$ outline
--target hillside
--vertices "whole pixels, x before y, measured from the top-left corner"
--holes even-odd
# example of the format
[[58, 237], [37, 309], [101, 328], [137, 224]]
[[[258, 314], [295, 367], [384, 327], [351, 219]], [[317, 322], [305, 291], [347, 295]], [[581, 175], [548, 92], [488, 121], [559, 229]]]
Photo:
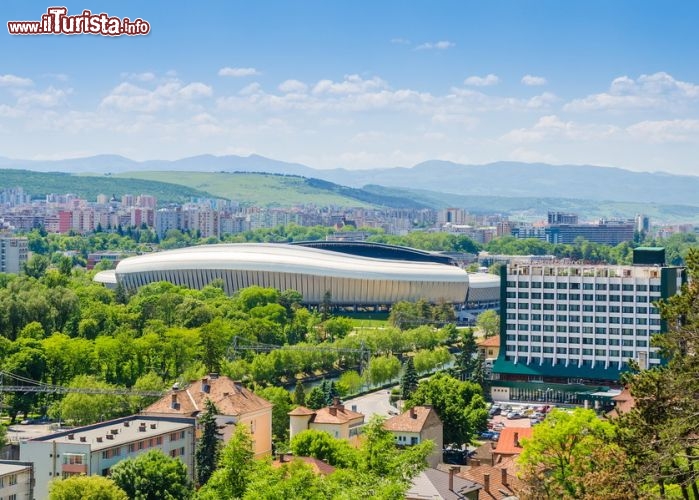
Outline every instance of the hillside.
[[119, 199], [124, 193], [133, 195], [148, 194], [155, 196], [159, 203], [165, 203], [186, 202], [193, 198], [206, 197], [213, 197], [209, 193], [182, 185], [148, 180], [125, 179], [108, 176], [85, 176], [54, 172], [40, 172], [21, 170], [0, 169], [0, 189], [20, 186], [33, 197], [40, 198], [52, 193], [63, 194], [72, 193], [91, 201], [95, 201], [98, 194], [114, 195]]
[[342, 186], [318, 179], [312, 179], [296, 176], [237, 172], [233, 173], [179, 172], [175, 175], [169, 172], [150, 171], [120, 173], [118, 178], [173, 182], [207, 192], [217, 197], [226, 198], [244, 204], [269, 207], [286, 207], [296, 205], [334, 206], [343, 207], [372, 207], [376, 206], [395, 207], [415, 207], [420, 208], [427, 206], [408, 199]]
[[650, 216], [655, 223], [696, 222], [699, 218], [699, 207], [686, 205], [672, 205], [668, 204], [587, 200], [571, 198], [542, 198], [462, 195], [416, 189], [388, 188], [384, 186], [368, 185], [363, 189], [379, 194], [408, 198], [433, 208], [460, 207], [474, 214], [502, 213], [509, 215], [515, 219], [540, 219], [550, 210], [578, 213], [583, 221], [598, 218], [631, 218], [640, 213]]

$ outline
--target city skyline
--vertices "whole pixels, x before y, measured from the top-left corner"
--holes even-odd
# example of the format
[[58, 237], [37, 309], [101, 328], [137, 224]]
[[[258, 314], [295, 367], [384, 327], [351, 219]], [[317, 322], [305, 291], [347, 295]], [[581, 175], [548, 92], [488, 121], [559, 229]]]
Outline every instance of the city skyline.
[[[175, 159], [202, 154], [256, 154], [319, 168], [363, 168], [409, 166], [434, 158], [478, 165], [501, 160], [615, 166], [631, 170], [694, 174], [699, 143], [699, 70], [691, 64], [699, 43], [693, 24], [699, 7], [688, 3], [666, 9], [659, 5], [618, 2], [532, 3], [508, 2], [380, 3], [224, 3], [205, 10], [159, 2], [145, 4], [129, 1], [96, 6], [73, 1], [64, 3], [71, 15], [86, 9], [150, 22], [149, 35], [113, 38], [91, 35], [0, 36], [4, 56], [0, 69], [0, 156], [21, 159], [60, 159], [103, 154], [120, 154], [136, 160]], [[39, 20], [48, 7], [11, 0], [3, 5], [4, 21]]]

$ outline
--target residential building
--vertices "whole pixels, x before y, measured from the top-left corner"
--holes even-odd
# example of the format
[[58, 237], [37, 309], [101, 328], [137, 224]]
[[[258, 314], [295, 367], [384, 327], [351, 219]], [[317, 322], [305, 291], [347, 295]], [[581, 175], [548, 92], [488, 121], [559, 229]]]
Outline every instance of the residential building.
[[530, 427], [505, 427], [500, 432], [496, 447], [493, 451], [493, 463], [497, 465], [507, 458], [519, 456], [522, 452], [521, 439], [531, 439], [533, 429]]
[[549, 225], [560, 224], [578, 224], [579, 220], [577, 214], [566, 213], [560, 212], [553, 212], [549, 211], [547, 219]]
[[28, 255], [28, 242], [27, 238], [2, 235], [0, 237], [0, 272], [5, 273], [10, 273], [19, 274], [23, 269], [24, 265], [27, 261]]
[[272, 461], [272, 465], [274, 468], [278, 468], [295, 461], [300, 461], [305, 463], [311, 467], [315, 474], [320, 474], [324, 476], [330, 475], [335, 471], [335, 467], [322, 460], [312, 457], [288, 455], [285, 453], [280, 453], [277, 459]]
[[364, 425], [365, 416], [361, 413], [348, 409], [336, 399], [332, 405], [316, 410], [312, 410], [303, 406], [299, 406], [289, 413], [290, 419], [290, 440], [299, 433], [305, 430], [312, 429], [323, 431], [328, 433], [335, 438], [356, 441]]
[[197, 382], [193, 382], [184, 388], [175, 387], [160, 399], [142, 411], [141, 415], [160, 416], [168, 416], [179, 415], [189, 417], [199, 417], [206, 409], [206, 401], [210, 400], [215, 405], [218, 412], [217, 420], [225, 442], [229, 439], [236, 425], [243, 424], [247, 426], [253, 438], [255, 456], [259, 457], [271, 454], [272, 448], [272, 404], [246, 388], [242, 384], [227, 377], [211, 374]]
[[591, 242], [596, 243], [610, 245], [614, 246], [626, 241], [633, 241], [635, 226], [635, 222], [619, 221], [602, 221], [596, 224], [551, 224], [545, 228], [546, 239], [549, 243], [558, 244], [573, 244], [577, 238], [582, 238]]
[[494, 465], [474, 465], [460, 468], [462, 470], [456, 476], [482, 485], [478, 498], [480, 500], [499, 500], [508, 499], [516, 496], [522, 485], [521, 481], [517, 477], [517, 466], [514, 458], [510, 457], [503, 460], [498, 464]]
[[482, 357], [486, 360], [490, 359], [494, 359], [498, 357], [499, 353], [500, 343], [500, 337], [497, 335], [495, 335], [487, 338], [483, 337], [477, 339], [477, 343], [478, 355]]
[[405, 495], [406, 500], [442, 499], [445, 500], [478, 500], [479, 496], [479, 491], [483, 488], [480, 484], [466, 479], [457, 475], [457, 468], [452, 468], [447, 472], [430, 467], [419, 473], [412, 481], [412, 483]]
[[436, 411], [430, 406], [416, 406], [401, 414], [387, 419], [384, 423], [384, 427], [394, 435], [396, 440], [396, 444], [400, 446], [407, 446], [419, 444], [426, 440], [432, 440], [434, 444], [433, 452], [428, 456], [427, 461], [430, 467], [435, 467], [442, 461], [443, 439], [443, 424]]
[[577, 402], [581, 388], [576, 385], [605, 387], [618, 384], [621, 373], [628, 369], [628, 360], [635, 360], [642, 369], [661, 364], [660, 354], [650, 343], [651, 336], [664, 330], [655, 302], [678, 293], [687, 276], [683, 268], [665, 266], [663, 249], [636, 248], [633, 261], [645, 263], [634, 265], [585, 265], [565, 263], [511, 263], [501, 272], [501, 348], [493, 369], [493, 398]]
[[60, 432], [20, 442], [20, 460], [34, 464], [35, 475], [34, 498], [48, 498], [48, 488], [50, 481], [75, 475], [108, 475], [111, 468], [122, 460], [136, 456], [151, 449], [158, 449], [167, 455], [178, 458], [186, 464], [191, 478], [194, 472], [195, 422], [193, 418], [173, 417], [156, 417], [136, 415]]
[[0, 499], [5, 500], [31, 500], [34, 498], [33, 475], [33, 467], [31, 462], [23, 462], [11, 460], [0, 460]]

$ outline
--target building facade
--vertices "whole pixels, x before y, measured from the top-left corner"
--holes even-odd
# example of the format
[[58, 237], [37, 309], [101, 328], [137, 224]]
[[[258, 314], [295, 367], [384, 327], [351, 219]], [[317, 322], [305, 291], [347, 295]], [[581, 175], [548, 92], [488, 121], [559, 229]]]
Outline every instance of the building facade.
[[435, 467], [442, 461], [443, 439], [443, 424], [436, 411], [430, 406], [416, 406], [401, 414], [388, 419], [384, 422], [384, 427], [394, 435], [398, 446], [410, 446], [419, 444], [427, 440], [432, 440], [434, 444], [434, 448], [431, 454], [427, 457], [427, 461], [430, 467]]
[[43, 499], [48, 498], [49, 483], [53, 480], [66, 478], [75, 475], [108, 475], [111, 467], [125, 459], [134, 457], [152, 449], [159, 449], [167, 455], [180, 460], [187, 466], [191, 479], [194, 473], [195, 423], [193, 418], [170, 417], [130, 416], [122, 418], [65, 431], [20, 442], [20, 460], [34, 464], [35, 476], [34, 498]]
[[33, 491], [33, 468], [31, 463], [7, 460], [0, 460], [0, 499], [5, 500], [31, 500], [34, 498]]
[[[628, 360], [635, 360], [643, 369], [661, 364], [659, 353], [650, 344], [650, 337], [665, 329], [655, 302], [678, 293], [685, 278], [684, 269], [660, 264], [631, 266], [513, 263], [502, 269], [501, 290], [502, 295], [500, 352], [493, 368], [493, 377], [502, 381], [550, 382], [566, 384], [588, 383], [615, 384], [623, 371], [628, 370]], [[506, 399], [511, 394], [499, 390], [496, 399]]]
[[21, 272], [28, 258], [28, 238], [7, 236], [0, 236], [0, 272], [5, 273], [12, 273], [17, 274]]
[[336, 399], [333, 404], [327, 407], [315, 410], [300, 406], [289, 412], [290, 420], [290, 440], [299, 433], [309, 429], [313, 429], [323, 431], [328, 433], [335, 438], [356, 441], [361, 433], [365, 422], [365, 415], [352, 410], [348, 409]]

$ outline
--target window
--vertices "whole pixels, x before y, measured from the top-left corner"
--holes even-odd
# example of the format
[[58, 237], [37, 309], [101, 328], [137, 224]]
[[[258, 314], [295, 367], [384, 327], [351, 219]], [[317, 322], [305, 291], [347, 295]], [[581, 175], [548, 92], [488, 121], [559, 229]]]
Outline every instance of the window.
[[627, 302], [625, 303], [634, 302], [634, 298], [633, 296], [625, 295], [623, 296], [622, 297], [622, 302]]
[[622, 291], [633, 291], [634, 289], [634, 285], [632, 284], [623, 284], [622, 287]]
[[547, 343], [553, 343], [554, 341], [554, 337], [552, 336], [544, 336], [543, 339], [544, 342]]
[[620, 307], [618, 306], [609, 306], [609, 312], [612, 313], [619, 313], [620, 311]]
[[567, 354], [567, 348], [565, 347], [557, 347], [556, 349], [556, 353], [559, 354]]
[[529, 283], [524, 281], [520, 282], [518, 284], [519, 289], [520, 288], [529, 288]]
[[660, 285], [650, 285], [649, 287], [649, 291], [652, 292], [660, 292], [661, 290], [661, 289]]
[[640, 296], [640, 295], [636, 297], [636, 302], [643, 303], [647, 303], [648, 301], [648, 297], [646, 296]]
[[528, 320], [529, 318], [529, 314], [527, 313], [520, 313], [517, 315], [518, 319], [523, 320]]
[[591, 316], [583, 316], [582, 318], [582, 322], [585, 323], [592, 323], [593, 321], [593, 317]]
[[580, 353], [580, 349], [578, 348], [569, 348], [569, 354], [572, 355], [579, 355]]
[[597, 283], [595, 286], [595, 290], [607, 290], [607, 285], [603, 283]]
[[605, 349], [595, 349], [595, 351], [594, 351], [596, 356], [606, 356], [607, 352]]
[[583, 312], [593, 312], [594, 309], [592, 305], [583, 305]]
[[556, 310], [559, 311], [566, 311], [567, 309], [567, 305], [565, 304], [557, 304], [556, 306]]
[[519, 292], [518, 294], [518, 298], [523, 299], [529, 299], [529, 292]]
[[594, 344], [597, 345], [606, 345], [606, 339], [602, 338], [596, 338]]
[[17, 484], [17, 475], [15, 474], [13, 474], [9, 476], [9, 485], [12, 486]]
[[552, 354], [553, 352], [553, 347], [544, 347], [543, 350], [544, 353]]
[[579, 290], [580, 288], [580, 283], [570, 283], [569, 289]]
[[557, 325], [556, 328], [556, 332], [562, 333], [566, 333], [567, 331], [567, 327], [564, 325]]
[[569, 296], [570, 300], [580, 300], [580, 294], [570, 294]]
[[531, 331], [541, 331], [541, 325], [536, 324], [532, 324], [534, 325], [531, 325]]
[[569, 306], [569, 310], [572, 311], [580, 311], [580, 305], [578, 304], [572, 304]]
[[593, 290], [593, 284], [591, 283], [583, 283], [583, 290]]
[[550, 314], [544, 314], [543, 317], [544, 321], [554, 321], [554, 315]]
[[554, 293], [544, 293], [543, 296], [544, 299], [547, 300], [554, 300]]
[[519, 325], [518, 323], [518, 330], [521, 331], [528, 331], [529, 327], [528, 329], [529, 325], [528, 324], [524, 324], [520, 323]]
[[536, 282], [536, 281], [531, 283], [531, 288], [542, 288], [542, 283], [540, 282]]
[[636, 324], [639, 325], [647, 325], [647, 318], [636, 318]]
[[517, 351], [520, 352], [528, 352], [528, 346], [524, 345], [520, 345], [517, 347]]
[[622, 298], [618, 295], [609, 295], [609, 301], [612, 302], [619, 302], [621, 299]]
[[607, 312], [607, 307], [604, 305], [596, 305], [595, 308], [595, 312]]
[[622, 357], [627, 358], [633, 358], [633, 351], [627, 350], [622, 350]]
[[636, 285], [636, 291], [644, 291], [642, 292], [648, 291], [648, 286], [643, 284], [638, 284], [640, 285]]
[[506, 298], [516, 298], [516, 292], [508, 292], [510, 291], [506, 292]]
[[559, 289], [567, 289], [567, 283], [563, 282], [560, 282], [556, 284], [556, 288]]
[[556, 315], [556, 320], [558, 321], [562, 321], [564, 322], [568, 319], [566, 315]]
[[541, 293], [537, 292], [532, 292], [531, 295], [531, 299], [541, 299]]
[[585, 355], [592, 355], [592, 349], [582, 349], [582, 354]]
[[552, 311], [554, 310], [554, 304], [546, 303], [548, 304], [543, 304], [543, 310]]
[[569, 331], [571, 333], [580, 333], [580, 327], [578, 326], [570, 326]]
[[620, 284], [610, 284], [609, 286], [609, 290], [612, 291], [619, 291], [620, 289]]
[[620, 344], [620, 343], [619, 339], [617, 339], [611, 338], [613, 339], [609, 339], [609, 345], [612, 346], [619, 346]]
[[540, 342], [541, 340], [541, 336], [539, 335], [535, 335], [531, 336], [531, 341], [534, 342]]
[[607, 295], [600, 294], [596, 294], [595, 296], [595, 300], [600, 301], [607, 301]]
[[559, 343], [567, 343], [567, 338], [562, 336], [557, 336], [556, 338], [556, 342]]
[[626, 324], [628, 325], [633, 324], [633, 318], [628, 318], [624, 317], [623, 319], [622, 317], [622, 324]]
[[572, 344], [579, 344], [580, 342], [580, 338], [578, 337], [570, 337], [568, 340], [569, 343]]
[[567, 294], [563, 293], [557, 293], [556, 296], [557, 300], [567, 300], [568, 297]]
[[594, 295], [592, 294], [583, 294], [583, 300], [586, 301], [590, 301], [594, 300]]
[[542, 305], [539, 303], [535, 303], [531, 304], [531, 309], [534, 310], [540, 310], [542, 309]]
[[555, 286], [556, 285], [552, 282], [545, 282], [544, 285], [544, 289], [553, 289]]

